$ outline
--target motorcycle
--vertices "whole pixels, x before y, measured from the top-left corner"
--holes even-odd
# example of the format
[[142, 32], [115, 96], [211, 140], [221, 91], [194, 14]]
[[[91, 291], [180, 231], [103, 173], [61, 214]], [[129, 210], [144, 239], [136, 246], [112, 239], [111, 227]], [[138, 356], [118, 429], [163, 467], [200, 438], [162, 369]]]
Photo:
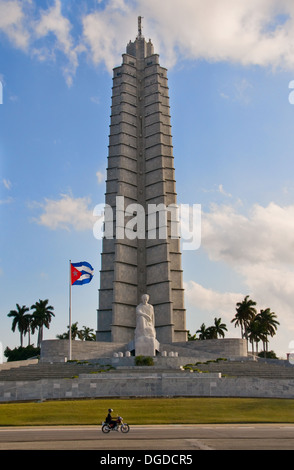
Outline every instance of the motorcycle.
[[123, 423], [123, 418], [119, 416], [118, 416], [114, 423], [106, 423], [104, 420], [102, 423], [102, 432], [104, 433], [108, 433], [111, 431], [119, 431], [119, 429], [124, 433], [128, 433], [130, 429], [129, 425], [127, 423]]

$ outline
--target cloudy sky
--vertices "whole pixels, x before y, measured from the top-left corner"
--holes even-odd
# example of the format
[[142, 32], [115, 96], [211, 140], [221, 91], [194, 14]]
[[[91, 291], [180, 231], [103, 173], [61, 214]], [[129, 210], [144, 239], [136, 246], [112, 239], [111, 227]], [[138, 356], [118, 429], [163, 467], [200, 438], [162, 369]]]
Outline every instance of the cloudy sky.
[[239, 337], [240, 331], [230, 323], [235, 314], [235, 305], [247, 294], [256, 301], [258, 310], [269, 307], [278, 317], [281, 327], [269, 346], [284, 358], [294, 337], [294, 87], [294, 5], [292, 0], [141, 0], [0, 0], [0, 79], [3, 91], [0, 107], [0, 287], [0, 341], [11, 348], [19, 345], [18, 333], [11, 333], [11, 320], [6, 315], [17, 304], [30, 306], [38, 300], [48, 298], [56, 312], [50, 330], [45, 330], [45, 340], [67, 330], [68, 320], [69, 262], [89, 261], [96, 271], [92, 283], [72, 290], [73, 320], [96, 330], [101, 242], [93, 236], [93, 207], [104, 202], [112, 77], [112, 67], [119, 65], [127, 43], [137, 36], [137, 16], [143, 16], [143, 33], [147, 40], [151, 38], [162, 64], [168, 71], [178, 202], [184, 204], [202, 204], [202, 238], [200, 250], [183, 250], [183, 264], [186, 293], [187, 327], [193, 333], [204, 323], [209, 327], [217, 315], [229, 328], [228, 337]]

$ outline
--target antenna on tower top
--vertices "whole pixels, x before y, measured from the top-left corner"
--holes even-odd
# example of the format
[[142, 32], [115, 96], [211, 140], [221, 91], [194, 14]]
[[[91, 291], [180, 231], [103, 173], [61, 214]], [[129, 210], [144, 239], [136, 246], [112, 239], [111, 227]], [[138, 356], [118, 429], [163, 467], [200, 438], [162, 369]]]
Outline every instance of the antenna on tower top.
[[142, 23], [141, 21], [143, 17], [139, 16], [138, 19], [138, 38], [142, 37]]

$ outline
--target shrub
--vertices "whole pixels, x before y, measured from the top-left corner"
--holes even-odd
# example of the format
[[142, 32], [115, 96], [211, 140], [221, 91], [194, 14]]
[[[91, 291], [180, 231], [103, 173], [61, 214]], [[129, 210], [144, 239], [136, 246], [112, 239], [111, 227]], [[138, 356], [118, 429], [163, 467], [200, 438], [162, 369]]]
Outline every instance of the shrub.
[[135, 357], [135, 365], [138, 366], [152, 366], [154, 365], [154, 361], [152, 357], [148, 356], [144, 356], [140, 355]]
[[7, 357], [7, 362], [26, 360], [34, 357], [34, 358], [40, 355], [40, 348], [30, 345], [26, 347], [20, 347], [12, 349], [8, 348], [7, 346], [4, 352], [4, 356]]
[[278, 359], [275, 352], [271, 350], [272, 351], [263, 351], [259, 353], [258, 352], [258, 357], [272, 359]]

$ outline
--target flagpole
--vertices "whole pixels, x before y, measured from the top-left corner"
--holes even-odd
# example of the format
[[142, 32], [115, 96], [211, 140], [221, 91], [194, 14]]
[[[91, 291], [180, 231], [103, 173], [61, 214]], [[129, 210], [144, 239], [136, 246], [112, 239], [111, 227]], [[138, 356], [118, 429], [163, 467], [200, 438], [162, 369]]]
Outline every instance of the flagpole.
[[69, 262], [69, 360], [73, 359], [72, 358], [72, 347], [71, 328], [71, 320], [72, 322], [71, 315], [71, 283], [72, 285], [71, 278], [71, 259]]

